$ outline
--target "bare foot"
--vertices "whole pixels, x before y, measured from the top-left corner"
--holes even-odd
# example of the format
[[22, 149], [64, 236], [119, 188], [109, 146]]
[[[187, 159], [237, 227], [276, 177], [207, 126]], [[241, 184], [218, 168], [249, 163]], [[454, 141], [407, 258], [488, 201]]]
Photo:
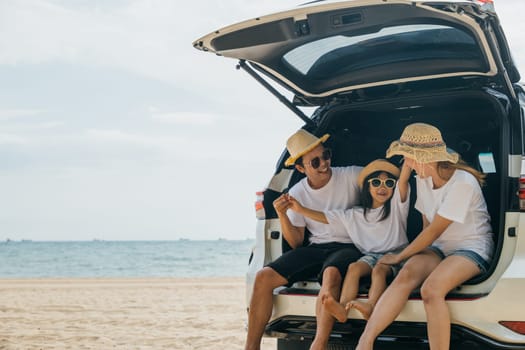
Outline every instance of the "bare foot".
[[325, 300], [330, 297], [331, 298], [332, 298], [330, 294], [326, 292], [322, 294], [321, 297], [321, 303], [324, 304]]
[[328, 312], [338, 321], [342, 323], [346, 322], [348, 317], [347, 316], [347, 311], [343, 305], [338, 302], [331, 296], [326, 296], [323, 300], [323, 307], [325, 307]]
[[370, 304], [366, 302], [364, 302], [357, 300], [353, 300], [350, 304], [351, 304], [351, 306], [358, 310], [362, 315], [365, 320], [368, 320], [373, 310], [373, 305]]

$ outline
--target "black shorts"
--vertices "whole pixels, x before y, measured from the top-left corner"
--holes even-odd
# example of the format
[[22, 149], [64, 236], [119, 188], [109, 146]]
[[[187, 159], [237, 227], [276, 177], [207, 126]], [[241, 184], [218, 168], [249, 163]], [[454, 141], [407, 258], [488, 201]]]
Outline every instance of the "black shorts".
[[353, 244], [333, 242], [332, 243], [316, 244], [296, 248], [285, 253], [274, 261], [269, 263], [267, 266], [273, 269], [282, 276], [287, 279], [289, 286], [297, 281], [306, 280], [315, 277], [321, 284], [323, 272], [327, 267], [336, 267], [339, 271], [343, 279], [344, 278], [349, 264], [359, 259], [362, 255], [358, 249]]

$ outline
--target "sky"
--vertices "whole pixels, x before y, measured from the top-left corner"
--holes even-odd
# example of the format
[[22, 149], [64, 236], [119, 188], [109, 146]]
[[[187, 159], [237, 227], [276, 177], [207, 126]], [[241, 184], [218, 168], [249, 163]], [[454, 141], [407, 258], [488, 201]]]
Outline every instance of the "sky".
[[[288, 137], [304, 123], [243, 71], [235, 69], [236, 61], [196, 50], [191, 46], [194, 40], [226, 25], [295, 6], [301, 2], [286, 0], [209, 0], [182, 2], [167, 0], [0, 0], [0, 240], [98, 240], [242, 239], [255, 236], [255, 192], [265, 189]], [[496, 0], [495, 5], [518, 66], [525, 75], [525, 35], [520, 27], [525, 9], [525, 0]]]

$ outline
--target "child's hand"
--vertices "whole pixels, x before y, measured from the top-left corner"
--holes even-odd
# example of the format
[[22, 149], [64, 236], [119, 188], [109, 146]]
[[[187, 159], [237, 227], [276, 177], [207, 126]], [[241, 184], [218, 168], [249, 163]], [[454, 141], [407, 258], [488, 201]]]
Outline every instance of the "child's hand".
[[296, 211], [300, 211], [302, 207], [300, 203], [293, 197], [289, 195], [288, 196], [289, 208], [292, 210]]
[[274, 200], [273, 205], [275, 209], [278, 214], [285, 214], [288, 209], [290, 209], [290, 202], [289, 197], [290, 197], [288, 193], [285, 193], [280, 196], [276, 199]]
[[413, 170], [413, 162], [412, 160], [408, 160], [404, 159], [401, 166], [401, 172], [402, 174], [405, 173], [409, 175]]

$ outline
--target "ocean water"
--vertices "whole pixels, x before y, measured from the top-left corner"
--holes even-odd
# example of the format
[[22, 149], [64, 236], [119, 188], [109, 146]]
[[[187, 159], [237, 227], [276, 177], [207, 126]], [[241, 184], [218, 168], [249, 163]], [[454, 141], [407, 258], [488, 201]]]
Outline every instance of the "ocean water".
[[0, 243], [0, 278], [106, 277], [209, 277], [244, 276], [254, 240], [226, 240], [203, 241], [182, 240], [170, 241], [92, 241], [50, 242], [22, 241], [8, 241]]

